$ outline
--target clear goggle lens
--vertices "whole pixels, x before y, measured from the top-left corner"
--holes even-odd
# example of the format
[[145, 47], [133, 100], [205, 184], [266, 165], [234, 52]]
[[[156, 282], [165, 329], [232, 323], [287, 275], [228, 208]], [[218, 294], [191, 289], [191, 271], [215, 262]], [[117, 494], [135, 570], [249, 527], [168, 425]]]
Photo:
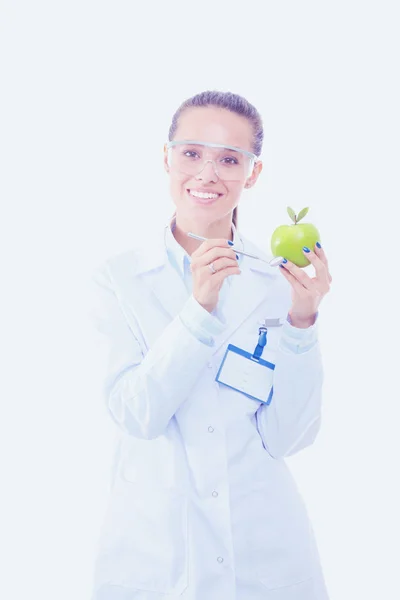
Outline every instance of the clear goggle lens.
[[168, 154], [168, 161], [170, 168], [190, 176], [197, 175], [202, 172], [207, 163], [213, 164], [215, 172], [219, 178], [225, 181], [242, 181], [250, 176], [257, 158], [255, 155], [239, 148], [220, 145], [186, 141], [174, 141], [167, 144]]

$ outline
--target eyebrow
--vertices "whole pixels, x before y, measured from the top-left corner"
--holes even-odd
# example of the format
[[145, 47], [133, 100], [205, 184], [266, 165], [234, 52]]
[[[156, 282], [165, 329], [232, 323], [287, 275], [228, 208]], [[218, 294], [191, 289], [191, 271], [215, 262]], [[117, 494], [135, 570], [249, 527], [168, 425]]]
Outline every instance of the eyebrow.
[[235, 150], [231, 148], [227, 147], [219, 147], [214, 149], [221, 150], [231, 152], [238, 154], [240, 153], [240, 150]]
[[231, 148], [224, 147], [223, 149], [227, 151], [233, 152], [235, 153], [239, 153], [239, 151], [235, 150], [234, 150]]
[[[240, 154], [240, 148], [239, 150], [235, 150], [231, 148], [225, 147], [217, 147], [216, 150], [226, 151], [238, 154]], [[185, 141], [187, 142], [185, 143], [190, 145], [190, 142]], [[192, 144], [195, 145], [196, 143]], [[235, 147], [237, 147], [236, 145]]]

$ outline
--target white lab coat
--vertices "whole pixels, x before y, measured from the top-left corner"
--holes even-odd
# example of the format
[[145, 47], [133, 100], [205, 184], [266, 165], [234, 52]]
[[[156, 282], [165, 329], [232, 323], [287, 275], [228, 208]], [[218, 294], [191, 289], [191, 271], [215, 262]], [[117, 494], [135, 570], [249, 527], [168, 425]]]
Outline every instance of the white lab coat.
[[[292, 351], [280, 343], [282, 336], [299, 334], [299, 342], [304, 333], [285, 321], [291, 302], [291, 287], [278, 269], [254, 259], [242, 258], [242, 274], [233, 276], [223, 311], [228, 325], [211, 346], [200, 341], [184, 325], [179, 314], [192, 299], [179, 276], [167, 260], [163, 228], [149, 239], [148, 244], [112, 257], [95, 270], [95, 326], [108, 357], [104, 383], [104, 396], [108, 412], [116, 424], [117, 439], [108, 505], [100, 533], [94, 571], [93, 600], [222, 600], [328, 600], [313, 531], [303, 502], [284, 458], [312, 444], [320, 428], [323, 369], [318, 340], [308, 351]], [[262, 357], [275, 364], [271, 405], [264, 405], [214, 380], [229, 342], [252, 352], [257, 344], [259, 323], [264, 319], [280, 317], [284, 325], [269, 329]], [[262, 250], [241, 235], [245, 251], [266, 257]]]

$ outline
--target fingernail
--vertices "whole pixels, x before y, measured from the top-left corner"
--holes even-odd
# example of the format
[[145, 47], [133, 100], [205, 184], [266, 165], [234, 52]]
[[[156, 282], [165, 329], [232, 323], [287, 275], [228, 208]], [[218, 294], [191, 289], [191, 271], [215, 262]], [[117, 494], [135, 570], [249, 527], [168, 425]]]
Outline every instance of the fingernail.
[[288, 262], [287, 259], [284, 258], [282, 262], [283, 263], [287, 263]]
[[319, 241], [318, 242], [317, 240], [316, 245], [319, 249], [320, 247], [321, 249], [321, 245]]
[[228, 239], [228, 244], [231, 246], [235, 245], [234, 244], [234, 242], [229, 240]]
[[303, 246], [303, 250], [308, 253], [309, 251], [310, 253], [310, 249], [309, 248], [305, 246], [304, 248]]
[[239, 260], [239, 256], [237, 253], [236, 256], [237, 260]]

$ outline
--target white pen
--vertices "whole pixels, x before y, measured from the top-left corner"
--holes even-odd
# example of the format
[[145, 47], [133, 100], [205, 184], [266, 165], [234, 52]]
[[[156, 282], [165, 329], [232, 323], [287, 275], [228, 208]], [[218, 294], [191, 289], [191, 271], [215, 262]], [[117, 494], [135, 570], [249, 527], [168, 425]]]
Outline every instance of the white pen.
[[[279, 266], [283, 262], [284, 258], [279, 256], [278, 257], [274, 257], [271, 261], [265, 260], [265, 259], [255, 255], [243, 252], [232, 247], [232, 249], [234, 249], [237, 254], [241, 254], [248, 257], [260, 260], [267, 263], [268, 264], [273, 267], [275, 266]], [[193, 234], [193, 233], [189, 232], [187, 235], [192, 238], [201, 241], [205, 241], [209, 238], [207, 238]]]

